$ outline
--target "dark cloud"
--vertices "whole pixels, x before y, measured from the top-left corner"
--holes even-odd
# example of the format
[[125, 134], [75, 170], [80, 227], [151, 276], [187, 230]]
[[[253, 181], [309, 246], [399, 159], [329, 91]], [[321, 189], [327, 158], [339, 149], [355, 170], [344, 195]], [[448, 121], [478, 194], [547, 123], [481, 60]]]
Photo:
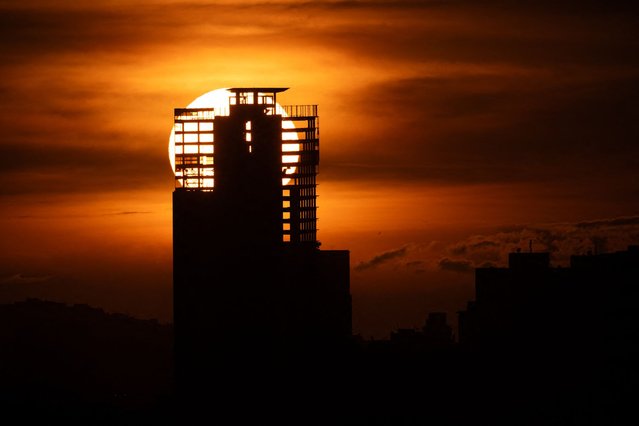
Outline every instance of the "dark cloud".
[[130, 215], [145, 214], [149, 214], [153, 212], [147, 211], [121, 211], [123, 212], [119, 212], [107, 214], [108, 215]]
[[628, 217], [623, 217], [608, 219], [591, 221], [587, 221], [576, 223], [575, 225], [577, 228], [592, 229], [608, 227], [631, 226], [639, 226], [639, 216], [630, 216]]
[[449, 248], [450, 253], [458, 256], [463, 255], [470, 251], [474, 251], [488, 248], [489, 249], [497, 248], [498, 244], [494, 241], [482, 240], [482, 241], [467, 243], [463, 243]]
[[[129, 4], [124, 7], [114, 7], [110, 5], [79, 8], [72, 5], [45, 5], [34, 8], [25, 8], [18, 5], [3, 8], [0, 19], [0, 43], [5, 49], [8, 59], [16, 62], [42, 60], [59, 55], [82, 52], [98, 55], [106, 53], [115, 54], [136, 54], [153, 47], [158, 48], [177, 42], [186, 47], [205, 40], [209, 34], [217, 34], [218, 38], [207, 38], [210, 46], [219, 45], [229, 38], [228, 33], [229, 29], [246, 22], [231, 5], [199, 4], [191, 2], [179, 4], [142, 2]], [[255, 15], [251, 25], [266, 25], [266, 18]], [[204, 34], [194, 35], [192, 31], [193, 25], [207, 24], [200, 29], [205, 29]]]
[[408, 245], [392, 250], [380, 254], [375, 256], [367, 261], [360, 262], [354, 269], [359, 272], [376, 267], [380, 265], [388, 262], [395, 259], [403, 257], [406, 255], [409, 247]]
[[[628, 35], [637, 33], [636, 18], [626, 8], [616, 5], [591, 8], [581, 2], [562, 2], [561, 6], [549, 3], [485, 1], [413, 2], [392, 2], [351, 2], [311, 6], [307, 8], [323, 25], [312, 27], [321, 31], [319, 35], [335, 46], [361, 58], [380, 65], [390, 65], [400, 62], [416, 63], [430, 61], [486, 63], [515, 63], [528, 66], [543, 64], [637, 64], [638, 59], [631, 53], [637, 46], [637, 40]], [[300, 32], [301, 40], [313, 40], [313, 33]], [[350, 21], [335, 18], [337, 13], [351, 17]]]
[[132, 7], [129, 11], [113, 9], [76, 9], [44, 7], [36, 9], [4, 9], [0, 15], [0, 45], [5, 53], [4, 60], [0, 69], [11, 66], [56, 60], [62, 55], [78, 54], [83, 53], [97, 57], [106, 53], [119, 55], [139, 53], [142, 49], [158, 42], [158, 30], [160, 23], [154, 18], [156, 14], [144, 15], [141, 8]]
[[493, 242], [489, 241], [481, 241], [483, 242], [476, 243], [470, 246], [475, 249], [480, 248], [490, 247], [494, 247], [497, 245]]
[[[455, 164], [451, 162], [438, 161], [434, 158], [424, 158], [424, 165], [404, 164], [413, 161], [409, 157], [403, 158], [392, 158], [375, 155], [363, 151], [354, 153], [335, 153], [335, 157], [326, 155], [322, 160], [321, 179], [345, 182], [357, 181], [362, 182], [394, 182], [454, 185], [485, 183], [518, 183], [534, 181], [541, 182], [552, 180], [552, 176], [542, 176], [530, 171], [522, 170], [515, 165], [467, 164]], [[342, 161], [347, 160], [352, 154], [352, 160], [360, 160], [357, 162]]]
[[10, 214], [5, 215], [5, 217], [9, 217], [17, 219], [70, 219], [91, 218], [115, 216], [121, 216], [140, 215], [151, 214], [154, 212], [148, 211], [121, 211], [123, 212], [103, 213], [85, 213], [79, 212], [72, 214], [66, 213], [60, 214], [52, 213], [33, 215], [16, 215], [14, 216]]
[[21, 285], [39, 283], [43, 283], [48, 281], [53, 277], [46, 275], [48, 276], [37, 276], [25, 275], [21, 273], [17, 273], [9, 276], [0, 277], [0, 285]]
[[[377, 66], [390, 67], [400, 61], [411, 63], [415, 70], [413, 77], [388, 80], [358, 89], [354, 96], [343, 97], [342, 109], [359, 111], [359, 117], [382, 117], [365, 143], [346, 152], [324, 150], [323, 171], [327, 179], [360, 179], [416, 181], [450, 184], [520, 182], [563, 182], [566, 186], [587, 185], [586, 179], [604, 179], [626, 187], [626, 192], [637, 192], [637, 182], [631, 178], [638, 167], [639, 149], [635, 142], [639, 136], [639, 57], [633, 54], [639, 46], [639, 27], [636, 15], [629, 14], [627, 4], [599, 5], [592, 2], [541, 3], [469, 2], [459, 1], [397, 15], [385, 25], [366, 19], [359, 27], [323, 28], [330, 39], [332, 30], [336, 47], [350, 51], [352, 55], [384, 63]], [[337, 145], [340, 141], [325, 141]]]
[[472, 262], [464, 260], [454, 260], [456, 259], [443, 258], [438, 262], [438, 266], [440, 270], [456, 272], [465, 273], [469, 273], [473, 271], [473, 266]]
[[[375, 130], [375, 134], [368, 137], [365, 144], [343, 152], [326, 152], [323, 158], [323, 172], [327, 179], [348, 179], [397, 180], [455, 184], [474, 183], [561, 182], [567, 186], [586, 185], [588, 181], [601, 180], [623, 188], [627, 192], [637, 191], [638, 182], [632, 178], [639, 167], [639, 146], [636, 142], [639, 134], [639, 75], [629, 78], [584, 76], [574, 80], [542, 74], [538, 75], [508, 75], [429, 77], [387, 82], [362, 90], [359, 103], [355, 105], [363, 116], [383, 116]], [[386, 101], [373, 105], [369, 101], [370, 93]]]
[[125, 189], [136, 189], [165, 186], [170, 187], [172, 178], [168, 157], [164, 146], [154, 151], [143, 149], [131, 149], [91, 145], [83, 146], [26, 144], [18, 145], [0, 145], [0, 178], [12, 184], [3, 188], [3, 194], [47, 193], [105, 191], [115, 191]]
[[[571, 1], [559, 6], [545, 2], [538, 4], [519, 2], [515, 5], [501, 2], [443, 1], [239, 2], [234, 3], [164, 2], [141, 2], [117, 8], [110, 4], [80, 8], [62, 4], [46, 4], [30, 8], [19, 5], [4, 6], [0, 19], [0, 39], [9, 60], [30, 60], [72, 52], [87, 51], [136, 54], [150, 48], [161, 48], [176, 43], [182, 46], [219, 46], [240, 41], [245, 44], [287, 42], [294, 32], [296, 42], [310, 46], [327, 46], [377, 63], [390, 63], [399, 61], [416, 62], [439, 60], [462, 62], [515, 62], [529, 64], [551, 61], [555, 63], [626, 63], [639, 60], [632, 54], [637, 45], [634, 16], [619, 5], [595, 8]], [[246, 31], [252, 28], [260, 32], [259, 37]]]

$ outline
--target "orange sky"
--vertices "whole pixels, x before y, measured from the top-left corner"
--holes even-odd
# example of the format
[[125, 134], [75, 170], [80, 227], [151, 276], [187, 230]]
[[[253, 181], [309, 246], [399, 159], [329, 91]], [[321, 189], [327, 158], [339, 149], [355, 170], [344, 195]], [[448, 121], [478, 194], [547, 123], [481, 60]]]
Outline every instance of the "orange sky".
[[556, 264], [564, 262], [569, 254], [592, 249], [594, 242], [611, 251], [639, 241], [639, 45], [639, 15], [634, 7], [593, 2], [535, 2], [475, 1], [211, 2], [97, 0], [86, 4], [68, 0], [0, 2], [0, 28], [3, 59], [0, 65], [0, 169], [4, 184], [0, 196], [0, 302], [29, 295], [90, 304], [138, 316], [171, 319], [171, 172], [166, 151], [174, 107], [183, 107], [200, 94], [224, 86], [290, 86], [279, 98], [280, 104], [319, 104], [321, 138], [319, 237], [323, 248], [351, 249], [355, 332], [382, 337], [394, 328], [419, 326], [430, 309], [453, 313], [472, 297], [473, 266], [504, 263], [507, 252], [534, 239], [535, 249], [552, 251]]

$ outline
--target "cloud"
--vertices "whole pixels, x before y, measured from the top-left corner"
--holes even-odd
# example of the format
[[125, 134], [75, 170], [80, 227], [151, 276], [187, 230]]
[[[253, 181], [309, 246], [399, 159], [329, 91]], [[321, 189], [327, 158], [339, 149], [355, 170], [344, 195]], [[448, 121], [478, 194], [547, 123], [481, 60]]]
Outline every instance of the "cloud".
[[45, 276], [34, 276], [24, 275], [21, 273], [18, 273], [4, 277], [0, 277], [0, 285], [18, 285], [38, 283], [49, 281], [52, 277], [47, 275]]
[[406, 245], [397, 249], [391, 250], [380, 254], [375, 256], [367, 261], [360, 262], [354, 269], [359, 272], [379, 266], [395, 259], [405, 257], [410, 246]]
[[455, 255], [463, 255], [470, 251], [474, 251], [484, 249], [491, 249], [498, 248], [498, 244], [496, 242], [487, 240], [479, 240], [481, 241], [474, 242], [462, 243], [455, 246], [449, 248], [450, 252]]
[[456, 260], [447, 258], [443, 258], [438, 262], [438, 266], [440, 270], [456, 272], [465, 273], [469, 273], [473, 271], [473, 266], [472, 262], [465, 260]]
[[[365, 145], [355, 145], [343, 151], [328, 152], [323, 157], [323, 174], [332, 179], [351, 180], [355, 179], [416, 181], [455, 184], [501, 183], [562, 181], [569, 185], [583, 184], [587, 180], [613, 181], [631, 190], [637, 186], [632, 177], [639, 165], [639, 146], [635, 142], [639, 134], [639, 73], [623, 76], [613, 72], [574, 75], [572, 80], [549, 71], [518, 73], [505, 69], [491, 74], [457, 74], [384, 81], [359, 90], [350, 105], [360, 117], [381, 116], [386, 118], [376, 124], [374, 134], [367, 136]], [[370, 93], [385, 102], [370, 103]]]
[[[354, 270], [360, 272], [386, 265], [393, 265], [396, 271], [418, 273], [433, 270], [467, 273], [472, 272], [474, 268], [507, 267], [508, 254], [518, 250], [527, 251], [531, 245], [534, 252], [550, 252], [552, 264], [556, 266], [568, 266], [572, 255], [591, 253], [600, 253], [626, 250], [629, 245], [639, 244], [639, 216], [625, 216], [574, 222], [538, 223], [500, 228], [496, 228], [495, 232], [469, 236], [463, 239], [444, 245], [434, 242], [427, 244], [408, 244], [396, 249], [386, 251], [356, 265]], [[399, 259], [404, 259], [401, 263], [395, 262]]]
[[492, 234], [470, 236], [463, 240], [449, 244], [445, 249], [446, 255], [435, 262], [437, 270], [465, 273], [471, 272], [475, 268], [506, 267], [509, 253], [520, 250], [528, 251], [530, 244], [535, 252], [550, 252], [553, 265], [568, 266], [571, 255], [591, 253], [601, 253], [626, 250], [629, 245], [639, 244], [639, 216], [628, 216], [570, 223], [535, 224], [501, 229]]
[[575, 227], [584, 229], [611, 228], [617, 227], [634, 226], [639, 226], [639, 216], [629, 216], [627, 217], [621, 217], [609, 219], [590, 221], [579, 222], [575, 224]]
[[150, 211], [120, 211], [122, 212], [109, 213], [104, 215], [110, 216], [129, 215], [145, 214], [149, 214], [153, 212]]
[[562, 223], [540, 224], [503, 229], [493, 234], [471, 236], [464, 240], [449, 245], [448, 252], [459, 257], [464, 257], [460, 260], [476, 267], [485, 265], [496, 266], [506, 266], [508, 254], [519, 249], [528, 250], [531, 243], [534, 251], [546, 251], [550, 253], [554, 264], [567, 265], [571, 255], [584, 254], [590, 252], [599, 253], [624, 250], [630, 245], [639, 244], [639, 216], [620, 217], [570, 223]]
[[7, 182], [12, 182], [3, 191], [4, 195], [32, 193], [70, 193], [158, 187], [163, 185], [170, 188], [172, 177], [165, 146], [160, 150], [152, 150], [118, 147], [79, 146], [40, 144], [5, 144], [0, 147], [0, 178]]

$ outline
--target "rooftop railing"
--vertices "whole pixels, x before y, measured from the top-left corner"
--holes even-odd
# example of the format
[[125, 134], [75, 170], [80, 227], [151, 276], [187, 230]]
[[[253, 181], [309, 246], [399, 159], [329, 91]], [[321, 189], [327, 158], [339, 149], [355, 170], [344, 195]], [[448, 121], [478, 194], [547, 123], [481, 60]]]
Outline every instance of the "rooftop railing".
[[317, 116], [317, 105], [285, 105], [281, 107], [289, 117], [313, 117]]

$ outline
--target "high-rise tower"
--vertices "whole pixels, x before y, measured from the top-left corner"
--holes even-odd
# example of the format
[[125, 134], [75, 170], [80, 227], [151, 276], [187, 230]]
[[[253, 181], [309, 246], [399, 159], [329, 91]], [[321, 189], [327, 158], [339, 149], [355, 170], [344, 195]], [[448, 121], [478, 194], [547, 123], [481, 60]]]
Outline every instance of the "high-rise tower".
[[275, 96], [286, 88], [229, 88], [229, 108], [175, 108], [175, 190], [173, 195], [174, 305], [177, 369], [178, 379], [195, 375], [218, 355], [233, 354], [257, 347], [267, 351], [278, 351], [312, 342], [327, 344], [350, 338], [351, 332], [351, 302], [349, 286], [349, 251], [320, 251], [317, 236], [316, 178], [319, 162], [319, 131], [316, 105], [278, 106]]

